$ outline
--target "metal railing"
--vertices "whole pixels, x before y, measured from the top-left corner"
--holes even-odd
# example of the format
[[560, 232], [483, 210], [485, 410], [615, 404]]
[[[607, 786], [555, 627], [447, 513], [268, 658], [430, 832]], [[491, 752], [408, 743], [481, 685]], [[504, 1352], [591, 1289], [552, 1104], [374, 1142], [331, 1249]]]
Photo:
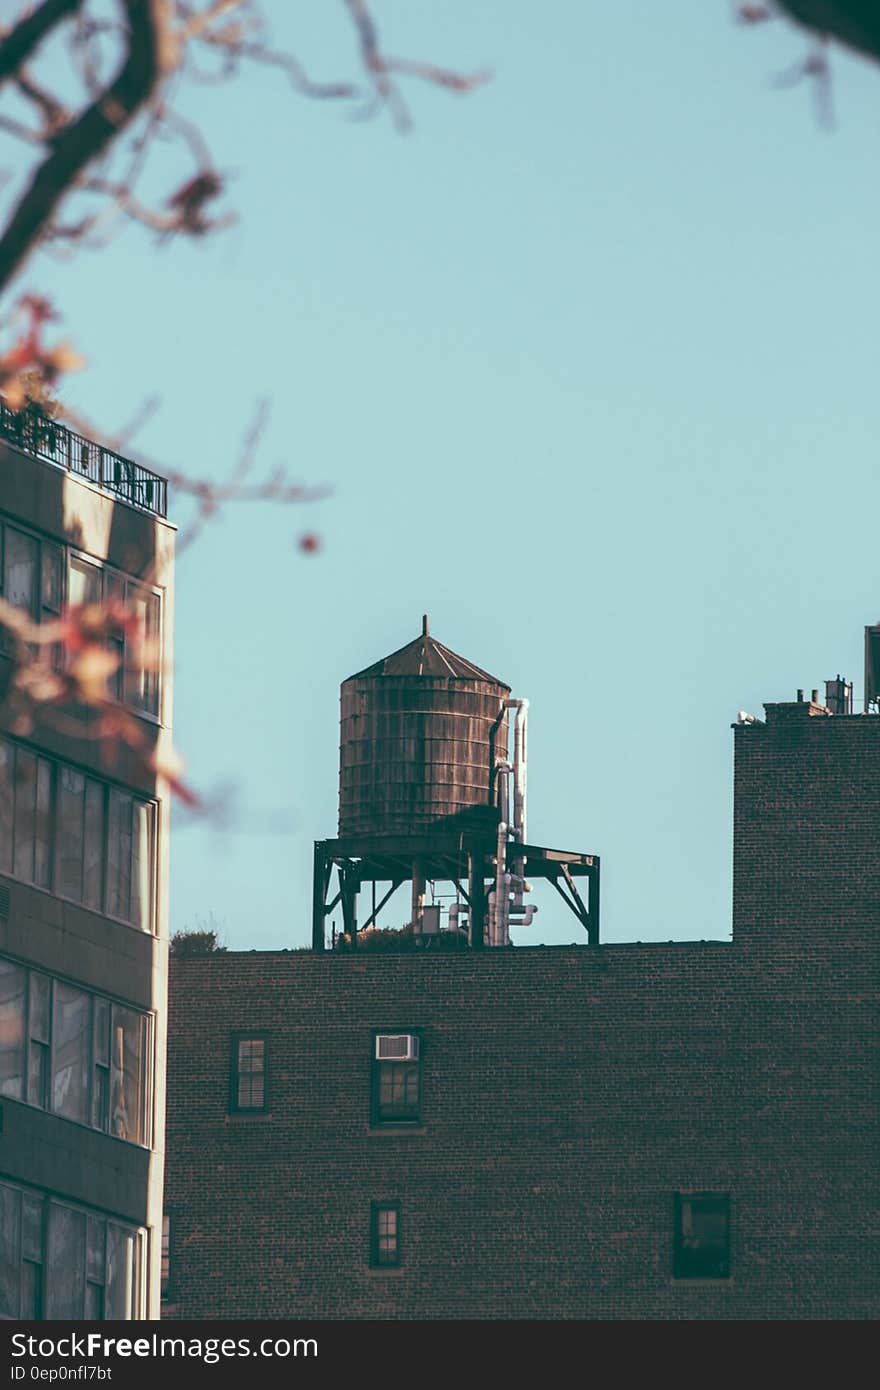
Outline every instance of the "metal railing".
[[167, 516], [167, 481], [140, 465], [91, 440], [86, 439], [59, 423], [32, 410], [14, 411], [0, 399], [0, 437], [33, 456], [47, 461], [95, 484], [135, 507], [161, 517]]

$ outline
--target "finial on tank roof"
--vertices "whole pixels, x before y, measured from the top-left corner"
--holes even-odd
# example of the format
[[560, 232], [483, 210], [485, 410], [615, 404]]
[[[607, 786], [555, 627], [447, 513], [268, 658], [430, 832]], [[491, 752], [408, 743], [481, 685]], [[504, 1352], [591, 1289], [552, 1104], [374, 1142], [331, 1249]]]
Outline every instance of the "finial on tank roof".
[[428, 615], [424, 614], [422, 618], [422, 636], [429, 636], [429, 622]]

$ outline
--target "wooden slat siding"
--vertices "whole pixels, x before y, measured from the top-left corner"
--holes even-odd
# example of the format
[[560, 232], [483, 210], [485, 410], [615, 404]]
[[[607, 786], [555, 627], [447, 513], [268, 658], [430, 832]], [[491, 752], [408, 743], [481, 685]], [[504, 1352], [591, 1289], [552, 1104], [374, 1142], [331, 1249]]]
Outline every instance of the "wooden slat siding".
[[414, 834], [472, 806], [487, 805], [492, 794], [492, 747], [505, 749], [508, 726], [507, 713], [498, 721], [509, 692], [506, 686], [454, 677], [381, 676], [352, 678], [341, 687], [339, 836]]

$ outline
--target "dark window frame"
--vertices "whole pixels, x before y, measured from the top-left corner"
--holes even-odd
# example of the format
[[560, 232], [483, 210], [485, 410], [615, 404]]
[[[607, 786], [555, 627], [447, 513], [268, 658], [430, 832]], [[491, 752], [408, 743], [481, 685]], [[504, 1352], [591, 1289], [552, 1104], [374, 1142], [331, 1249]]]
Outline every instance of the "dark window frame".
[[[419, 1128], [423, 1125], [424, 1080], [422, 1068], [424, 1049], [424, 1040], [420, 1029], [409, 1027], [383, 1027], [372, 1030], [370, 1045], [370, 1118], [372, 1127], [384, 1129], [400, 1128], [405, 1129]], [[398, 1114], [387, 1114], [381, 1098], [383, 1070], [390, 1067], [408, 1068], [416, 1077], [416, 1101], [411, 1105], [404, 1105]], [[410, 1062], [377, 1059], [376, 1054], [376, 1038], [388, 1034], [411, 1034], [419, 1039], [419, 1056]]]
[[[370, 1268], [385, 1270], [401, 1268], [402, 1263], [401, 1220], [401, 1202], [394, 1200], [372, 1201], [370, 1208]], [[384, 1259], [381, 1247], [381, 1238], [388, 1233], [382, 1231], [381, 1222], [381, 1214], [394, 1211], [395, 1217], [394, 1244], [393, 1257]]]
[[[238, 1030], [230, 1033], [229, 1086], [229, 1113], [237, 1115], [261, 1115], [267, 1113], [269, 1101], [269, 1070], [270, 1040], [268, 1031], [258, 1030]], [[239, 1100], [239, 1085], [242, 1073], [240, 1071], [239, 1046], [243, 1042], [261, 1042], [263, 1046], [263, 1065], [262, 1069], [263, 1093], [261, 1105], [240, 1105]], [[258, 1073], [244, 1073], [253, 1075]]]
[[[731, 1277], [731, 1198], [728, 1192], [700, 1190], [675, 1192], [674, 1197], [673, 1255], [673, 1279], [677, 1281], [707, 1280], [728, 1282]], [[702, 1214], [723, 1218], [723, 1237], [714, 1241], [693, 1231], [684, 1231], [685, 1206], [691, 1207], [690, 1221], [693, 1226], [694, 1208], [702, 1208]]]

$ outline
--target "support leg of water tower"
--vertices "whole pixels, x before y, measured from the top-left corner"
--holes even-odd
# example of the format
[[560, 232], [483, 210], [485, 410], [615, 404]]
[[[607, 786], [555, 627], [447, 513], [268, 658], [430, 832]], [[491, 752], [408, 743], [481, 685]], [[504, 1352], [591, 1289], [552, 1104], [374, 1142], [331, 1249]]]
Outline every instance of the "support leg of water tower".
[[357, 929], [356, 910], [357, 894], [359, 886], [359, 879], [356, 867], [351, 861], [347, 861], [339, 867], [344, 929], [345, 933], [349, 936], [351, 949], [357, 949]]
[[[549, 881], [570, 910], [577, 918], [588, 934], [588, 943], [590, 939], [590, 922], [588, 914], [582, 900], [575, 889], [572, 896], [566, 892], [561, 883], [558, 875], [554, 874], [549, 877]], [[572, 886], [571, 878], [566, 865], [561, 871], [569, 886]]]
[[[393, 879], [391, 888], [387, 891], [378, 904], [374, 906], [369, 917], [364, 923], [360, 930], [364, 931], [371, 926], [375, 925], [378, 915], [396, 891], [404, 881], [402, 878]], [[375, 881], [373, 885], [374, 899], [375, 904]]]
[[572, 897], [574, 909], [582, 923], [587, 931], [589, 944], [596, 944], [593, 938], [594, 929], [590, 914], [578, 891], [571, 873], [567, 864], [562, 864], [562, 872]]
[[600, 941], [600, 860], [596, 858], [594, 864], [593, 871], [588, 880], [589, 886], [589, 907], [590, 925], [588, 941], [592, 945], [598, 945]]
[[475, 949], [483, 948], [484, 942], [485, 890], [484, 877], [484, 855], [481, 848], [473, 848], [469, 854], [469, 888], [470, 910], [469, 941], [471, 947]]
[[326, 895], [329, 887], [330, 869], [327, 859], [324, 843], [320, 841], [314, 843], [313, 880], [313, 909], [312, 932], [312, 950], [323, 951], [325, 946]]

